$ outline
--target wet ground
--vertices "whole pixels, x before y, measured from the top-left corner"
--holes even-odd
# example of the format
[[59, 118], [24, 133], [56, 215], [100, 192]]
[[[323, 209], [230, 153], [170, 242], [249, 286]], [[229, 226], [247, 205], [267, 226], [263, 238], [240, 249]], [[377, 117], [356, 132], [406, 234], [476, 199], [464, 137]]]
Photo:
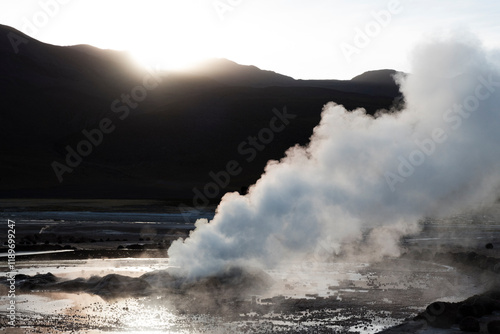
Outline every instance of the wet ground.
[[[287, 263], [266, 272], [272, 283], [268, 290], [239, 296], [223, 296], [218, 291], [182, 290], [158, 289], [142, 297], [110, 299], [91, 293], [81, 291], [67, 292], [49, 289], [28, 289], [16, 291], [16, 328], [8, 325], [8, 288], [0, 285], [0, 332], [17, 333], [324, 333], [343, 332], [374, 333], [411, 319], [436, 300], [458, 301], [481, 292], [496, 284], [497, 276], [494, 265], [486, 260], [499, 258], [500, 240], [500, 216], [496, 207], [491, 210], [452, 217], [446, 220], [427, 220], [421, 233], [401, 240], [406, 253], [402, 257], [369, 264], [359, 261], [336, 259], [330, 262], [309, 261], [305, 260]], [[78, 248], [75, 252], [42, 257], [36, 256], [16, 258], [16, 268], [20, 274], [32, 275], [51, 273], [62, 279], [101, 277], [112, 274], [138, 278], [147, 273], [162, 271], [168, 267], [168, 259], [159, 256], [149, 257], [150, 251], [138, 250], [132, 258], [120, 258], [116, 244], [139, 243], [153, 244], [175, 229], [169, 220], [133, 224], [135, 218], [123, 225], [118, 224], [113, 215], [101, 219], [91, 218], [93, 228], [115, 232], [108, 235], [102, 233], [103, 242], [70, 243], [69, 236], [90, 237], [88, 225], [84, 220], [68, 223], [68, 217], [50, 219], [50, 215], [37, 218], [36, 213], [28, 217], [15, 217], [17, 226], [23, 226], [25, 241], [35, 230], [39, 233], [42, 226], [50, 225], [54, 233], [73, 227], [66, 235], [69, 246]], [[69, 254], [92, 250], [95, 245], [109, 252], [99, 258], [79, 260]], [[105, 241], [121, 229], [130, 235], [117, 237], [118, 241]], [[132, 232], [146, 228], [149, 234]]]

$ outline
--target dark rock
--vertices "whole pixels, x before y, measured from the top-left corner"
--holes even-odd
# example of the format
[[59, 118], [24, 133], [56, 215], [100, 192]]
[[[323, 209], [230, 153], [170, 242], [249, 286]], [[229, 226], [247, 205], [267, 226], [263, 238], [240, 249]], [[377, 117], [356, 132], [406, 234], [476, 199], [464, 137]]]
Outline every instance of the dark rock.
[[472, 305], [464, 303], [465, 304], [460, 305], [458, 309], [459, 313], [462, 317], [474, 316], [474, 309]]
[[495, 321], [490, 321], [487, 325], [487, 327], [488, 333], [493, 334], [500, 334], [500, 321], [498, 320], [493, 320]]
[[127, 245], [126, 247], [127, 249], [136, 250], [142, 250], [144, 249], [144, 245], [138, 244], [130, 244], [132, 245]]
[[477, 317], [481, 317], [492, 312], [489, 312], [489, 308], [487, 302], [479, 301], [478, 301], [472, 305], [473, 311], [473, 316]]
[[479, 321], [475, 318], [471, 316], [463, 318], [460, 322], [459, 327], [461, 331], [468, 332], [479, 332], [480, 330], [480, 325]]
[[434, 302], [427, 307], [425, 312], [421, 313], [417, 318], [418, 320], [422, 318], [426, 320], [429, 325], [433, 327], [446, 329], [450, 328], [453, 324], [457, 323], [459, 305], [455, 303], [439, 302]]
[[489, 293], [489, 298], [495, 301], [500, 301], [500, 291], [493, 291]]
[[497, 296], [497, 292], [491, 292], [486, 294], [478, 296], [474, 296], [467, 299], [463, 304], [468, 304], [472, 306], [473, 312], [472, 316], [480, 317], [484, 315], [489, 314], [496, 310], [500, 310], [500, 301], [499, 301], [491, 296]]
[[121, 298], [129, 296], [134, 296], [136, 297], [149, 295], [151, 292], [151, 288], [150, 284], [141, 278], [137, 278], [114, 274], [110, 274], [103, 277], [91, 277], [88, 283], [89, 287], [86, 291], [100, 296], [106, 299]]
[[34, 289], [39, 288], [37, 287], [57, 282], [57, 277], [50, 273], [45, 274], [37, 274], [32, 276], [21, 274], [16, 275], [16, 286], [23, 290], [27, 290]]
[[[51, 290], [71, 292], [86, 292], [95, 294], [100, 296], [104, 299], [111, 299], [131, 297], [140, 297], [150, 295], [152, 291], [151, 286], [147, 281], [141, 278], [137, 278], [114, 274], [110, 274], [103, 277], [93, 276], [88, 279], [82, 278], [78, 278], [70, 280], [62, 280], [50, 273], [45, 274], [39, 274], [32, 276], [20, 274], [16, 276], [16, 286], [22, 290], [32, 290], [36, 289]], [[0, 281], [1, 284], [9, 285], [7, 279]]]
[[[477, 319], [496, 311], [500, 311], [500, 290], [490, 290], [490, 291], [480, 295], [473, 296], [459, 303], [436, 302], [429, 305], [424, 312], [420, 313], [414, 320], [426, 320], [429, 326], [446, 329], [458, 323], [462, 331], [471, 332], [475, 332], [479, 331], [479, 323]], [[490, 325], [497, 329], [496, 333], [500, 333], [500, 320], [497, 324]], [[468, 256], [473, 253], [468, 253]]]

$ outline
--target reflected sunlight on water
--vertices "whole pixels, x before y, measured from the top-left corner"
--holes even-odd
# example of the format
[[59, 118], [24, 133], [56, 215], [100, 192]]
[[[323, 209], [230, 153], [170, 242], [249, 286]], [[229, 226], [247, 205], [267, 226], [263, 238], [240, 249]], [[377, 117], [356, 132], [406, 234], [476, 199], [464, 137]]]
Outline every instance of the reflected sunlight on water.
[[163, 306], [157, 305], [150, 306], [140, 302], [139, 300], [128, 300], [128, 302], [122, 304], [125, 306], [118, 305], [118, 309], [122, 308], [125, 312], [120, 316], [120, 320], [124, 328], [137, 331], [141, 333], [160, 333], [157, 331], [172, 333], [188, 333], [177, 328], [177, 317]]

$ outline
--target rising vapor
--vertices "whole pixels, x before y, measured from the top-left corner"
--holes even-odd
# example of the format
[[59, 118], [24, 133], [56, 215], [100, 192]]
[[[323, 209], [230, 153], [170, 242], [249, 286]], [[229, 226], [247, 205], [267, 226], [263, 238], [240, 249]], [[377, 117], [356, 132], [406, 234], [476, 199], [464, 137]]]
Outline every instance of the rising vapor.
[[199, 220], [189, 239], [175, 241], [169, 250], [171, 272], [192, 278], [217, 274], [229, 267], [244, 266], [271, 267], [281, 262], [310, 254], [320, 245], [331, 255], [348, 252], [354, 248], [376, 257], [399, 255], [398, 244], [401, 236], [418, 231], [418, 221], [427, 216], [445, 216], [492, 203], [498, 199], [500, 180], [500, 134], [499, 127], [500, 77], [498, 68], [478, 40], [461, 32], [458, 37], [440, 37], [415, 48], [411, 75], [396, 77], [405, 101], [403, 110], [389, 113], [381, 111], [376, 117], [368, 116], [363, 108], [351, 111], [332, 102], [324, 107], [320, 124], [314, 130], [309, 145], [291, 147], [281, 161], [270, 161], [261, 177], [245, 197], [233, 192], [224, 196], [212, 221]]

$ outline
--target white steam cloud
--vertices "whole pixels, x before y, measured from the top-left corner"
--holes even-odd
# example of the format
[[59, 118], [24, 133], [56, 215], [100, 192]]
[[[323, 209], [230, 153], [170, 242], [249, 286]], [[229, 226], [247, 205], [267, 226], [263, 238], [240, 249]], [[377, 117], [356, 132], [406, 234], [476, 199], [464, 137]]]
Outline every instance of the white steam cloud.
[[375, 118], [367, 115], [363, 109], [348, 111], [342, 106], [330, 102], [324, 107], [321, 123], [315, 128], [308, 147], [291, 147], [283, 160], [269, 162], [263, 175], [244, 197], [234, 192], [224, 196], [212, 221], [201, 220], [196, 223], [196, 230], [184, 241], [176, 240], [169, 249], [170, 265], [180, 268], [178, 273], [193, 278], [216, 274], [231, 266], [254, 266], [267, 267], [312, 251], [320, 245], [334, 253], [344, 252], [353, 245], [377, 256], [398, 255], [398, 243], [401, 236], [415, 231], [418, 221], [427, 216], [443, 216], [497, 201], [500, 181], [500, 112], [500, 72], [491, 57], [494, 53], [486, 51], [475, 37], [461, 33], [457, 36], [439, 37], [415, 49], [412, 74], [398, 78], [406, 103], [403, 111], [396, 113], [381, 113]]

